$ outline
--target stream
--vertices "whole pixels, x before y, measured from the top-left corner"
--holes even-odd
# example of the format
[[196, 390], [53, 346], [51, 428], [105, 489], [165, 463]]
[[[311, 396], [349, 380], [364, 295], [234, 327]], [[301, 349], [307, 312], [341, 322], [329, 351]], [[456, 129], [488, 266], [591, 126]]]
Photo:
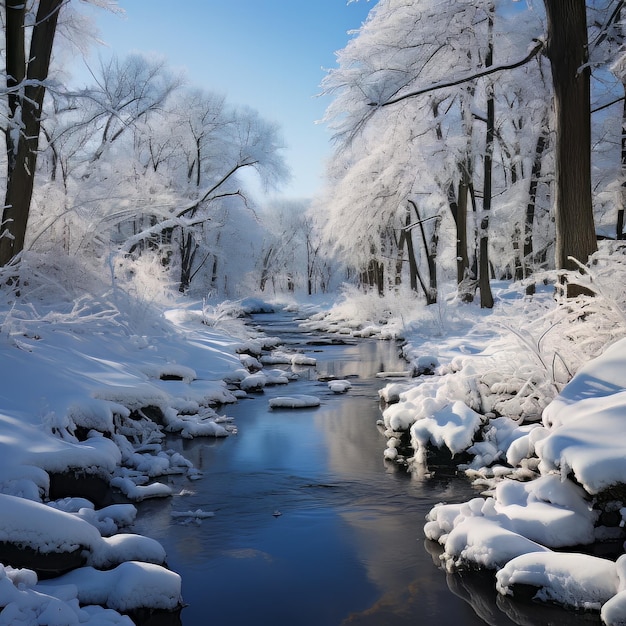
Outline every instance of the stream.
[[[239, 433], [224, 439], [170, 440], [170, 447], [183, 453], [204, 475], [197, 482], [173, 476], [171, 483], [178, 496], [139, 503], [137, 520], [132, 530], [159, 540], [168, 552], [168, 566], [182, 576], [185, 604], [180, 617], [183, 626], [220, 625], [316, 626], [369, 625], [471, 626], [481, 624], [600, 624], [597, 620], [535, 605], [518, 606], [496, 596], [492, 575], [450, 575], [439, 569], [437, 547], [423, 538], [425, 516], [435, 503], [464, 501], [479, 494], [462, 476], [456, 476], [452, 468], [436, 470], [429, 478], [421, 478], [383, 459], [386, 440], [375, 424], [381, 416], [377, 392], [385, 383], [375, 373], [405, 368], [395, 342], [372, 339], [349, 340], [345, 345], [312, 345], [308, 342], [321, 338], [302, 332], [289, 314], [256, 315], [254, 320], [268, 335], [281, 337], [288, 348], [298, 349], [317, 359], [317, 366], [299, 366], [300, 379], [287, 385], [277, 385], [224, 408], [223, 412], [234, 418]], [[298, 393], [320, 397], [321, 407], [305, 409], [269, 409], [268, 398]], [[346, 394], [333, 394], [319, 377], [348, 378], [353, 386]], [[208, 516], [188, 519], [179, 513], [200, 510]]]

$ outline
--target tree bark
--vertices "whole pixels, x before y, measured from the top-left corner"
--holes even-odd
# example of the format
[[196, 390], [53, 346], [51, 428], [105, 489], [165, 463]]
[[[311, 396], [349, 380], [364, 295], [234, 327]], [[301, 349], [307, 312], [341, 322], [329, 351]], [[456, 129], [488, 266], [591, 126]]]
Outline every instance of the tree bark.
[[456, 252], [457, 286], [462, 284], [469, 270], [467, 226], [468, 186], [467, 175], [466, 171], [463, 167], [458, 189], [458, 197], [455, 197], [455, 191], [452, 184], [449, 189], [449, 206], [455, 222], [456, 232]]
[[555, 174], [556, 179], [554, 206], [556, 233], [555, 251], [557, 269], [575, 270], [579, 267], [568, 258], [572, 257], [584, 264], [597, 249], [597, 243], [592, 208], [591, 185], [590, 69], [587, 63], [587, 32], [585, 0], [544, 0], [546, 9], [548, 29], [547, 53], [551, 63], [556, 121]]
[[[438, 240], [439, 218], [437, 218], [429, 241], [426, 235], [424, 224], [419, 212], [417, 204], [413, 201], [409, 199], [409, 204], [413, 207], [420, 232], [428, 269], [429, 282], [427, 287], [420, 275], [420, 281], [426, 300], [427, 305], [436, 303], [438, 294], [437, 269], [436, 261]], [[407, 231], [407, 237], [412, 238], [411, 231]]]
[[6, 0], [5, 38], [6, 44], [6, 66], [9, 112], [8, 126], [6, 130], [7, 178], [0, 241], [0, 266], [4, 266], [23, 250], [33, 190], [45, 89], [43, 82], [47, 79], [59, 10], [64, 0], [40, 0], [35, 23], [32, 29], [28, 59], [25, 54], [26, 37], [25, 4], [23, 0]]
[[[624, 240], [624, 207], [626, 207], [626, 121], [626, 99], [625, 97], [622, 112], [622, 126], [621, 149], [622, 181], [620, 197], [620, 205], [617, 210], [617, 221], [615, 225], [615, 238], [619, 241]], [[626, 82], [622, 83], [624, 90], [625, 95], [626, 93]]]
[[[495, 103], [493, 83], [488, 78], [487, 90], [487, 115], [485, 151], [483, 162], [484, 166], [483, 179], [483, 207], [480, 225], [479, 254], [479, 276], [480, 304], [481, 308], [493, 308], [494, 302], [490, 284], [490, 274], [488, 246], [489, 219], [492, 196], [492, 160], [494, 140], [495, 118]], [[493, 63], [493, 29], [495, 8], [493, 4], [488, 9], [488, 45], [485, 63], [486, 67], [491, 67]]]
[[538, 187], [541, 176], [543, 156], [547, 146], [548, 139], [547, 134], [544, 129], [547, 124], [542, 124], [542, 128], [537, 138], [529, 188], [529, 198], [525, 214], [524, 233], [523, 256], [522, 265], [524, 278], [532, 273], [533, 237], [533, 232], [536, 208], [536, 200]]

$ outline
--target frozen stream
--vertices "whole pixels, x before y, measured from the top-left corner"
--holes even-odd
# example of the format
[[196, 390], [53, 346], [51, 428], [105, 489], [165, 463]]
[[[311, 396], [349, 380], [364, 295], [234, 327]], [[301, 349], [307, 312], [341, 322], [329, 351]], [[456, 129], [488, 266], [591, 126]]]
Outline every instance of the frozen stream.
[[[256, 317], [269, 335], [278, 335], [318, 359], [316, 368], [302, 368], [300, 381], [267, 389], [264, 393], [225, 408], [225, 413], [234, 417], [240, 433], [223, 440], [174, 441], [171, 446], [180, 450], [205, 474], [201, 480], [174, 484], [189, 493], [166, 500], [141, 503], [134, 531], [154, 537], [166, 547], [169, 566], [183, 576], [183, 597], [188, 606], [180, 614], [183, 626], [219, 625], [308, 626], [370, 625], [471, 626], [477, 624], [551, 624], [599, 623], [559, 611], [539, 611], [536, 606], [525, 609], [501, 603], [498, 609], [492, 582], [480, 576], [448, 576], [434, 565], [433, 547], [425, 542], [422, 529], [426, 513], [439, 501], [464, 501], [477, 494], [465, 480], [446, 470], [422, 480], [384, 462], [385, 439], [375, 425], [380, 416], [376, 390], [384, 383], [375, 377], [377, 371], [401, 369], [395, 343], [366, 339], [352, 345], [312, 346], [305, 343], [313, 338], [299, 332], [286, 316], [266, 315]], [[322, 405], [316, 409], [269, 410], [268, 397], [306, 393], [321, 397]], [[340, 378], [349, 377], [354, 387], [345, 395], [334, 395], [318, 377], [330, 374]], [[198, 509], [215, 515], [190, 523], [174, 513]]]

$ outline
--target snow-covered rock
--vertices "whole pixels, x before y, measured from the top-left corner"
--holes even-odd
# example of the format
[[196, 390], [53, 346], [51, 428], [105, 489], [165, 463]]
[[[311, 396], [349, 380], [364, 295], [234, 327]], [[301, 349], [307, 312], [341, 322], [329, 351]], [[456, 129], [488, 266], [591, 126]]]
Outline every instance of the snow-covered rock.
[[292, 396], [282, 396], [271, 398], [268, 405], [272, 408], [310, 408], [320, 406], [320, 399], [317, 397], [309, 395], [296, 395]]

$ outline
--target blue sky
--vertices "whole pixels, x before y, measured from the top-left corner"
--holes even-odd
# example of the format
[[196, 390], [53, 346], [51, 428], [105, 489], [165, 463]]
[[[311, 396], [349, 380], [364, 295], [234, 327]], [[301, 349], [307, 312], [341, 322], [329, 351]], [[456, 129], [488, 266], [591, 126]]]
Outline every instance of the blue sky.
[[280, 193], [290, 197], [309, 197], [320, 188], [325, 158], [331, 153], [330, 135], [323, 125], [317, 124], [329, 102], [327, 98], [316, 97], [326, 69], [336, 66], [335, 52], [345, 46], [349, 39], [347, 31], [358, 28], [365, 19], [376, 0], [359, 0], [348, 4], [346, 0], [186, 0], [177, 4], [167, 0], [119, 0], [118, 4], [126, 13], [124, 18], [99, 9], [95, 14], [101, 38], [108, 46], [93, 53], [105, 56], [113, 52], [121, 56], [133, 51], [161, 54], [173, 68], [184, 68], [190, 85], [225, 94], [230, 103], [247, 105], [257, 110], [265, 118], [280, 124], [287, 149], [285, 155], [294, 178]]

